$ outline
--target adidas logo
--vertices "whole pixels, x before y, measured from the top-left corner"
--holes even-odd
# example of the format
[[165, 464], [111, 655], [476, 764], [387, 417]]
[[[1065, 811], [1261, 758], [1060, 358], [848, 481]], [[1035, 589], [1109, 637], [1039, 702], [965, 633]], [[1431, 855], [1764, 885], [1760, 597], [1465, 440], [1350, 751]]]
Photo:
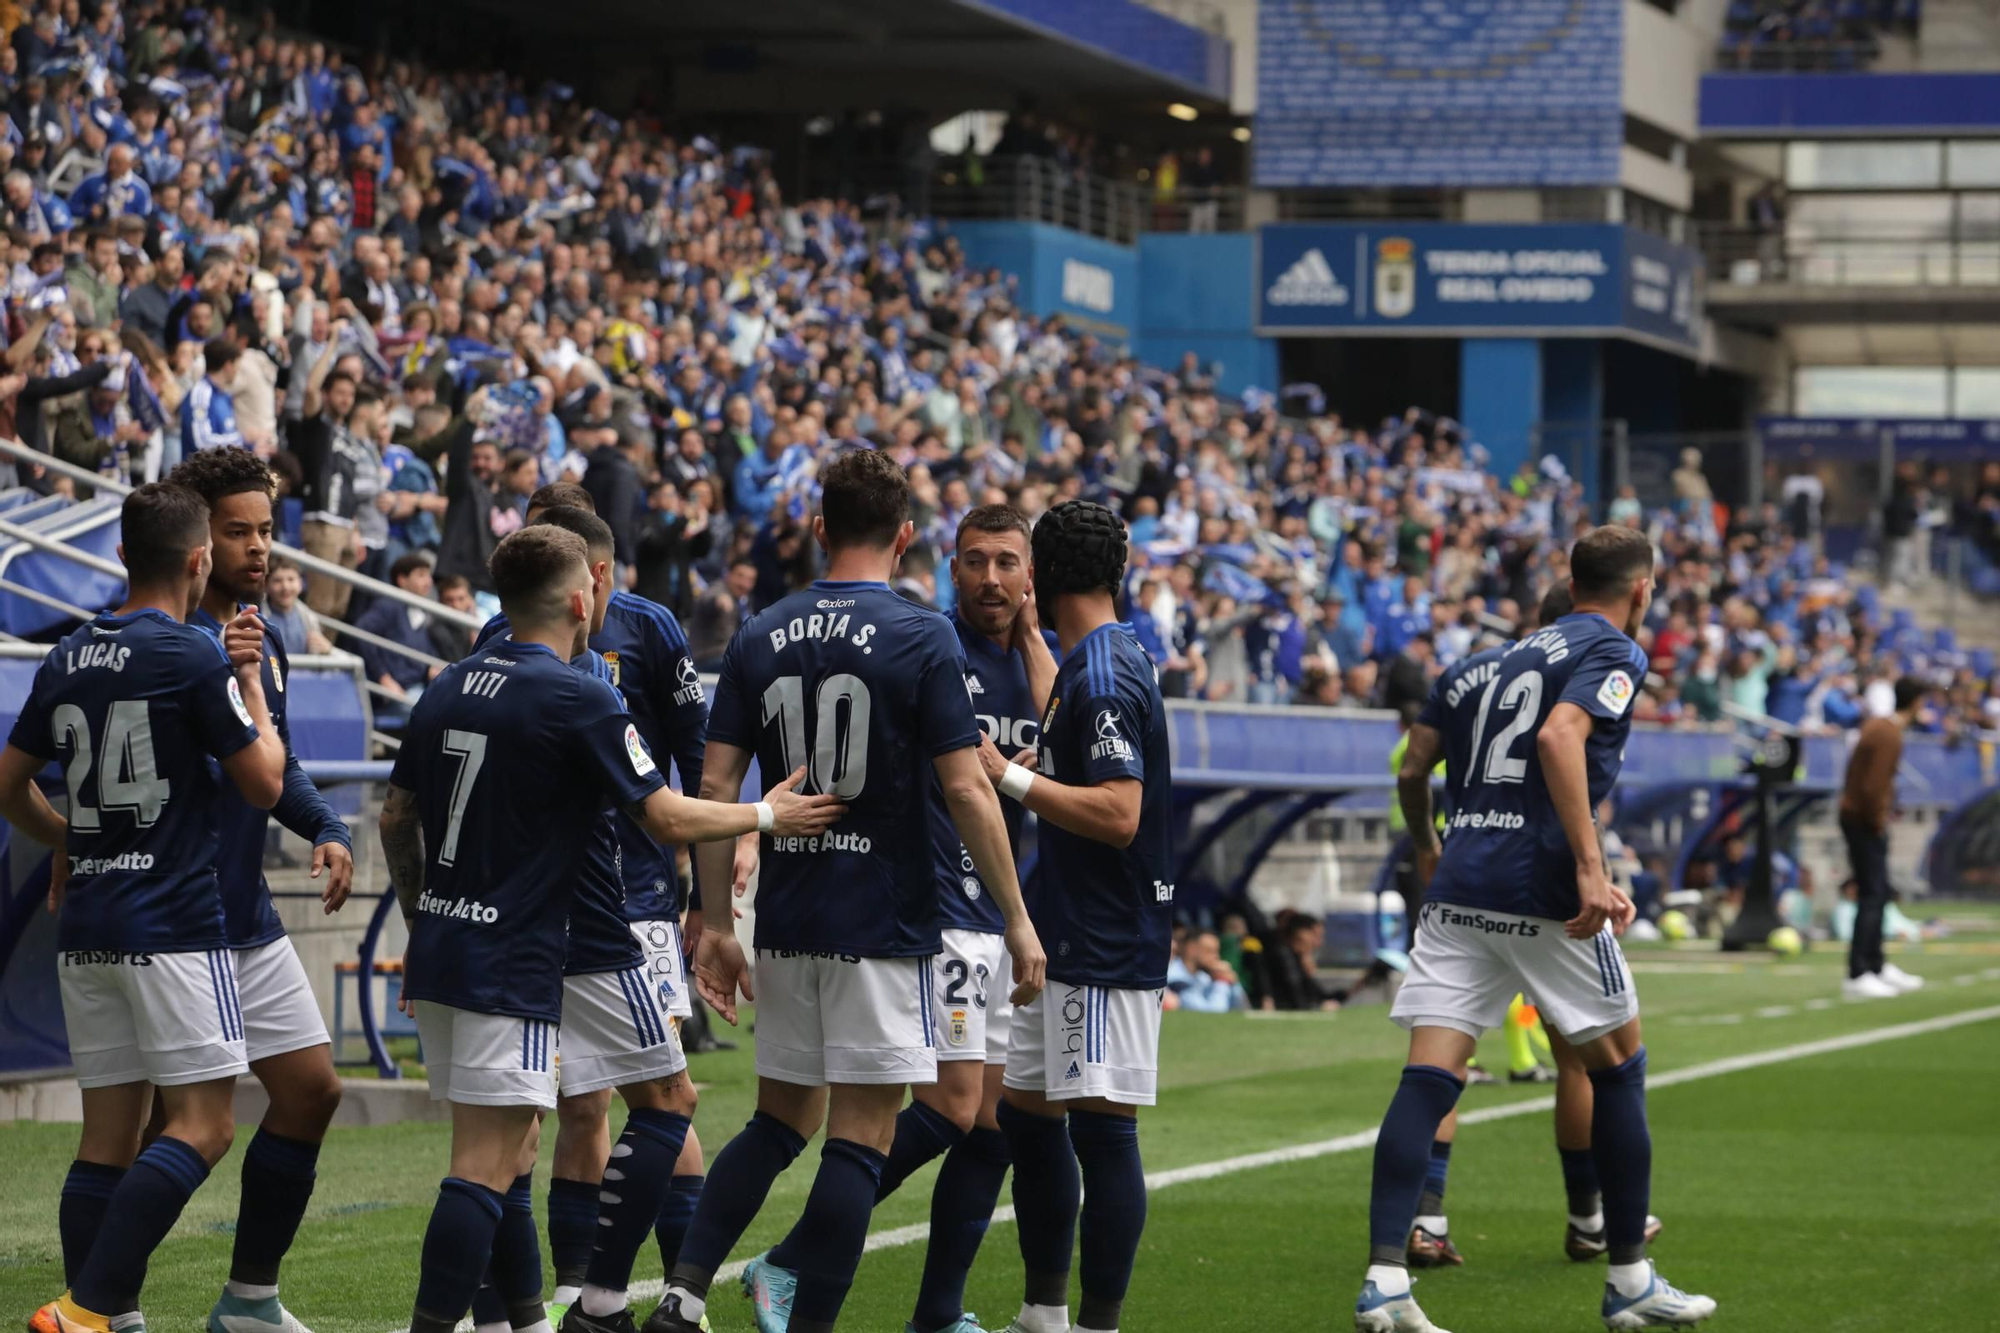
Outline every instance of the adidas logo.
[[1069, 1065], [1065, 1074], [1065, 1080], [1074, 1080], [1080, 1078], [1081, 1074], [1079, 1065], [1073, 1060]]
[[1267, 291], [1266, 299], [1270, 304], [1280, 306], [1330, 306], [1347, 304], [1351, 295], [1334, 274], [1321, 249], [1316, 247], [1309, 250], [1283, 272]]
[[969, 693], [976, 695], [985, 693], [982, 683], [979, 678], [975, 675], [967, 676], [967, 685]]

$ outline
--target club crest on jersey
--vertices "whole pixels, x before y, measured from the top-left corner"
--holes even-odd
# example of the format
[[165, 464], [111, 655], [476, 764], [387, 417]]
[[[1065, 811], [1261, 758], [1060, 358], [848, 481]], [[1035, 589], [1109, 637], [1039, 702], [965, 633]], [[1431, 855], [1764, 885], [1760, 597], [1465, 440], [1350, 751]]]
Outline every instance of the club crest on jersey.
[[271, 667], [274, 689], [279, 693], [283, 693], [285, 689], [285, 681], [283, 669], [277, 661], [271, 660]]
[[680, 705], [703, 702], [704, 694], [697, 669], [691, 658], [683, 657], [680, 661], [678, 672], [679, 685], [673, 696], [674, 702]]
[[967, 1012], [963, 1009], [952, 1009], [950, 1013], [947, 1028], [947, 1041], [954, 1047], [963, 1046], [967, 1038]]
[[1060, 697], [1052, 697], [1043, 719], [1041, 729], [1044, 734], [1049, 733], [1060, 702]]
[[1112, 758], [1122, 760], [1129, 760], [1133, 758], [1132, 748], [1119, 731], [1120, 714], [1110, 709], [1099, 712], [1095, 725], [1097, 740], [1092, 746], [1090, 753], [1092, 759]]
[[615, 686], [622, 685], [620, 670], [620, 655], [616, 650], [604, 651], [601, 655], [608, 670], [610, 682]]
[[245, 726], [253, 725], [253, 718], [246, 706], [237, 679], [233, 675], [228, 679], [226, 688], [229, 702], [234, 713]]
[[642, 777], [653, 773], [656, 767], [641, 738], [634, 724], [628, 723], [625, 733], [625, 744], [628, 755], [636, 774]]
[[1616, 716], [1623, 714], [1633, 698], [1635, 686], [1632, 677], [1624, 670], [1615, 670], [1606, 677], [1597, 695], [1598, 702]]

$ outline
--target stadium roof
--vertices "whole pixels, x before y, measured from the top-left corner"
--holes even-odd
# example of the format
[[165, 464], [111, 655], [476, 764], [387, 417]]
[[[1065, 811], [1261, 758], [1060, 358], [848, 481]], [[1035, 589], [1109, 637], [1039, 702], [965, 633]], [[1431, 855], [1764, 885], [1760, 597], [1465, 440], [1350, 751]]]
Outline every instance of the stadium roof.
[[673, 107], [723, 113], [805, 113], [892, 105], [934, 110], [1011, 109], [1025, 100], [1051, 110], [1067, 107], [1120, 108], [1183, 102], [1216, 114], [1228, 113], [1228, 42], [1124, 0], [1104, 0], [1125, 15], [1123, 24], [1098, 22], [1105, 15], [1032, 0], [754, 0], [750, 3], [662, 4], [655, 0], [578, 0], [553, 8], [538, 0], [479, 0], [478, 8], [505, 14], [517, 39], [546, 29], [559, 47], [590, 45], [600, 65], [670, 67], [659, 100]]

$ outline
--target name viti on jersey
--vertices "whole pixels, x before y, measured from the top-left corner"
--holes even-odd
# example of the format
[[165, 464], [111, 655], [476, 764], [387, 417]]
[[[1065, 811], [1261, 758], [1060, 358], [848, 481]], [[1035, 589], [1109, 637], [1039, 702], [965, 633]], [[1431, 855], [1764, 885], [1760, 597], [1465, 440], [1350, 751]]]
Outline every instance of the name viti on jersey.
[[495, 671], [471, 671], [463, 679], [462, 694], [494, 698], [509, 678], [503, 673]]
[[499, 914], [497, 909], [486, 905], [482, 902], [461, 897], [450, 900], [435, 896], [425, 892], [419, 896], [418, 911], [447, 919], [469, 920], [483, 924], [496, 924]]
[[872, 840], [862, 834], [830, 832], [822, 835], [776, 837], [771, 838], [772, 851], [800, 853], [843, 851], [865, 854], [872, 851]]
[[1096, 740], [1091, 747], [1090, 756], [1094, 760], [1108, 757], [1123, 760], [1130, 760], [1133, 756], [1133, 751], [1128, 741], [1123, 738], [1118, 729], [1121, 718], [1117, 711], [1105, 710], [1098, 714], [1095, 724]]

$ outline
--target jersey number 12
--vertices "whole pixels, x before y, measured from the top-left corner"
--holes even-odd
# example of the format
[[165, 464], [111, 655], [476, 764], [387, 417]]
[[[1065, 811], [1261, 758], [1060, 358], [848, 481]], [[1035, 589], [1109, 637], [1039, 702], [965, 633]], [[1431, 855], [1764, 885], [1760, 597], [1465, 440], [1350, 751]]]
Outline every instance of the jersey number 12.
[[[799, 675], [775, 679], [762, 696], [762, 722], [767, 725], [777, 719], [783, 759], [783, 773], [787, 775], [805, 762], [808, 772], [800, 791], [833, 795], [845, 801], [859, 796], [866, 783], [871, 697], [866, 683], [849, 673], [829, 675], [819, 686], [815, 699], [816, 729], [811, 751], [805, 745], [804, 682]], [[840, 704], [848, 705], [845, 731], [839, 725]]]
[[[1543, 686], [1542, 673], [1530, 671], [1515, 677], [1502, 688], [1502, 682], [1496, 678], [1482, 693], [1476, 720], [1471, 754], [1474, 774], [1481, 781], [1491, 784], [1521, 783], [1525, 778], [1528, 763], [1524, 758], [1513, 758], [1512, 753], [1519, 738], [1533, 727], [1539, 718]], [[1482, 747], [1491, 711], [1497, 703], [1500, 712], [1513, 712], [1514, 716], [1493, 738], [1482, 759]]]

